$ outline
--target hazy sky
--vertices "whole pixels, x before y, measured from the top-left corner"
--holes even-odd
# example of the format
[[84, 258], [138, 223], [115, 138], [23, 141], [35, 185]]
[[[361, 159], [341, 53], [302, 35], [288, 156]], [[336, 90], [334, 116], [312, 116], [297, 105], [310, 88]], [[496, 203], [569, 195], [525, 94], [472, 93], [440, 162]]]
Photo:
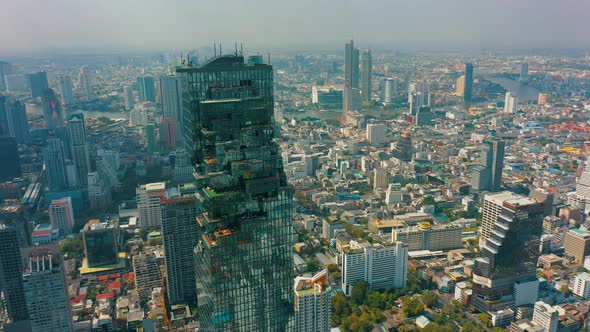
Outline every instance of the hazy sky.
[[253, 47], [318, 48], [328, 49], [339, 46], [352, 37], [362, 46], [371, 44], [378, 47], [471, 48], [590, 47], [590, 0], [289, 0], [37, 0], [0, 0], [0, 49], [29, 48], [91, 48], [110, 47], [151, 48], [189, 48], [221, 42], [229, 48], [237, 41]]

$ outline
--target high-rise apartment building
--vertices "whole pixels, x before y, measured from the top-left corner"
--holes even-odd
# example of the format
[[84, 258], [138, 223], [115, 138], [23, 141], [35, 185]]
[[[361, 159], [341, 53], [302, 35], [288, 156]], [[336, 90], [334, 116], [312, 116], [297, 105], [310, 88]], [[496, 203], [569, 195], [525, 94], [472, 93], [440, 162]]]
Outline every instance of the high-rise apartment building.
[[156, 128], [155, 124], [151, 123], [149, 123], [144, 126], [145, 131], [147, 147], [148, 151], [151, 153], [157, 152], [159, 149], [158, 144], [156, 138]]
[[420, 107], [427, 106], [431, 106], [431, 97], [430, 86], [429, 82], [424, 80], [415, 82], [409, 84], [408, 89], [408, 99], [410, 115], [416, 115]]
[[58, 244], [46, 244], [37, 246], [22, 248], [22, 255], [23, 263], [22, 280], [24, 293], [31, 326], [31, 332], [64, 331], [73, 331], [72, 318], [65, 276], [65, 268]]
[[20, 321], [28, 319], [28, 315], [22, 281], [22, 272], [23, 270], [18, 238], [18, 229], [13, 225], [9, 225], [0, 223], [0, 291], [3, 295], [3, 303], [6, 309], [7, 315], [11, 321]]
[[356, 102], [359, 98], [358, 94], [360, 93], [359, 88], [359, 50], [354, 47], [354, 42], [351, 40], [350, 42], [345, 44], [345, 62], [344, 66], [345, 78], [343, 96], [343, 109], [345, 113], [356, 108], [357, 107]]
[[136, 190], [137, 206], [138, 206], [139, 218], [138, 222], [141, 227], [150, 230], [159, 230], [162, 224], [162, 214], [160, 206], [160, 201], [166, 197], [166, 187], [165, 182], [159, 182], [155, 183], [151, 183], [139, 186]]
[[44, 119], [46, 124], [46, 128], [50, 129], [54, 129], [59, 126], [63, 125], [64, 121], [64, 111], [60, 102], [57, 96], [53, 90], [49, 88], [44, 90], [42, 94], [42, 102]]
[[381, 97], [384, 104], [384, 105], [388, 105], [392, 103], [393, 101], [393, 97], [397, 92], [397, 83], [396, 79], [392, 78], [386, 78], [381, 81], [381, 89], [382, 97]]
[[203, 211], [197, 218], [201, 234], [195, 253], [197, 291], [201, 328], [207, 331], [286, 331], [289, 327], [293, 311], [293, 260], [292, 191], [287, 182], [283, 169], [280, 149], [274, 141], [273, 105], [273, 67], [262, 63], [262, 56], [249, 57], [247, 64], [241, 54], [216, 57], [200, 66], [185, 66], [175, 69], [185, 83], [185, 119], [192, 117], [194, 121], [187, 124], [186, 139], [192, 159], [196, 162], [197, 196]]
[[5, 77], [11, 74], [12, 72], [12, 67], [10, 63], [4, 61], [0, 61], [0, 91], [4, 91], [8, 89], [7, 88], [5, 84]]
[[74, 103], [73, 86], [72, 80], [69, 76], [65, 76], [60, 78], [59, 83], [60, 92], [61, 96], [61, 100], [63, 105], [69, 105], [73, 103]]
[[465, 91], [465, 75], [462, 75], [457, 79], [456, 84], [456, 89], [455, 94], [458, 96], [463, 97], [463, 95]]
[[52, 200], [49, 207], [49, 216], [52, 229], [59, 229], [61, 234], [64, 235], [70, 234], [73, 227], [75, 223], [73, 210], [71, 197], [65, 197], [60, 199]]
[[68, 186], [64, 155], [64, 150], [62, 141], [58, 139], [48, 139], [46, 148], [43, 151], [45, 167], [45, 176], [49, 190], [58, 192], [65, 190]]
[[407, 278], [408, 249], [403, 243], [399, 242], [394, 244], [380, 243], [371, 244], [371, 243], [351, 240], [349, 249], [344, 250], [342, 260], [342, 288], [345, 294], [350, 296], [354, 283], [358, 281], [364, 281], [368, 283], [370, 289], [376, 290], [388, 288], [401, 288], [405, 286]]
[[149, 248], [145, 248], [142, 252], [132, 257], [133, 271], [135, 275], [135, 285], [139, 295], [144, 300], [149, 298], [154, 288], [162, 288], [162, 273], [161, 268], [162, 262], [162, 258], [157, 255], [158, 251], [153, 250]]
[[86, 182], [88, 195], [88, 199], [90, 204], [90, 208], [96, 210], [104, 210], [108, 207], [112, 200], [110, 183], [108, 183], [108, 179], [104, 178], [100, 173], [95, 171], [96, 172], [89, 172], [86, 177]]
[[72, 158], [75, 165], [77, 178], [80, 185], [85, 186], [89, 183], [87, 181], [88, 173], [91, 171], [90, 166], [89, 147], [87, 141], [86, 130], [84, 116], [81, 112], [76, 114], [71, 114], [68, 118], [68, 127], [70, 146], [70, 150], [72, 154]]
[[429, 250], [433, 251], [457, 249], [462, 247], [462, 228], [458, 225], [432, 225], [428, 222], [422, 222], [415, 226], [393, 231], [392, 234], [392, 242], [403, 242], [410, 251], [415, 250]]
[[372, 98], [372, 58], [371, 51], [370, 49], [363, 52], [361, 56], [361, 94], [363, 102], [370, 102]]
[[126, 86], [125, 85], [123, 94], [124, 100], [125, 110], [129, 111], [133, 110], [135, 103], [133, 88], [130, 86]]
[[544, 205], [530, 198], [506, 192], [485, 196], [480, 239], [481, 257], [477, 258], [473, 276], [473, 293], [471, 304], [481, 311], [486, 312], [503, 309], [515, 303], [515, 283], [536, 279], [535, 274], [535, 267], [538, 254], [539, 241], [542, 230]]
[[505, 141], [496, 139], [496, 140], [484, 142], [481, 151], [480, 165], [473, 170], [472, 175], [472, 188], [476, 190], [496, 192], [500, 190], [502, 182], [502, 174], [504, 162]]
[[26, 74], [26, 77], [29, 83], [29, 86], [31, 90], [31, 94], [32, 98], [42, 97], [45, 93], [48, 88], [48, 81], [46, 72], [37, 72], [35, 73]]
[[539, 93], [538, 98], [537, 104], [540, 105], [544, 105], [548, 103], [549, 99], [549, 94], [545, 93]]
[[585, 299], [590, 299], [590, 274], [589, 274], [585, 272], [579, 272], [574, 278], [573, 286], [572, 290], [573, 294]]
[[372, 124], [367, 124], [366, 129], [366, 138], [369, 143], [370, 144], [375, 145], [379, 145], [385, 143], [386, 133], [386, 128], [387, 128], [386, 124], [378, 123], [370, 123]]
[[505, 98], [504, 109], [504, 113], [511, 114], [515, 114], [518, 110], [518, 98], [515, 96], [510, 92], [506, 92]]
[[169, 148], [174, 148], [178, 146], [182, 146], [181, 142], [183, 138], [182, 132], [183, 128], [182, 97], [182, 82], [179, 76], [164, 76], [160, 78], [160, 90], [163, 115], [162, 122], [162, 126], [165, 139], [165, 146]]
[[138, 77], [137, 82], [139, 94], [139, 100], [145, 102], [155, 102], [156, 100], [155, 86], [155, 82], [153, 77], [145, 76], [147, 77]]
[[433, 121], [433, 114], [430, 106], [420, 106], [415, 114], [414, 120], [414, 124], [418, 126], [432, 126], [433, 124], [432, 119]]
[[464, 101], [468, 102], [472, 101], [472, 94], [474, 77], [474, 71], [473, 64], [471, 63], [466, 63], [465, 66], [465, 73], [463, 96]]
[[331, 323], [331, 303], [328, 285], [328, 271], [324, 270], [311, 277], [297, 277], [294, 284], [295, 322], [295, 332], [326, 332], [330, 331]]
[[590, 255], [590, 232], [577, 228], [573, 228], [568, 231], [565, 236], [565, 253], [566, 255], [574, 258], [578, 263], [583, 263], [586, 256]]
[[160, 206], [162, 219], [161, 224], [161, 231], [165, 253], [166, 283], [166, 290], [169, 303], [173, 304], [182, 303], [194, 304], [196, 299], [196, 289], [194, 261], [192, 257], [193, 251], [199, 240], [196, 198], [194, 194], [196, 187], [192, 184], [185, 184], [168, 188], [166, 195], [161, 201]]
[[532, 321], [543, 328], [543, 332], [557, 332], [559, 323], [559, 313], [557, 309], [546, 303], [542, 301], [538, 301], [534, 303], [534, 308]]
[[520, 81], [526, 81], [528, 78], [528, 73], [529, 69], [528, 67], [528, 63], [524, 62], [521, 64]]
[[78, 85], [82, 98], [86, 101], [92, 101], [95, 97], [92, 88], [91, 76], [92, 74], [87, 65], [80, 68], [78, 76]]

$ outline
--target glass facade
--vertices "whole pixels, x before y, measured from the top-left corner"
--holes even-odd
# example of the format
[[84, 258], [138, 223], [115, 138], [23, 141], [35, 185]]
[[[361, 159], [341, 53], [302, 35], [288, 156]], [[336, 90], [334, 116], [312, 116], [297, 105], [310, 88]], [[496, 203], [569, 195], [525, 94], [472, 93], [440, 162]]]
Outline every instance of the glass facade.
[[197, 196], [201, 212], [197, 218], [200, 228], [200, 239], [194, 253], [199, 315], [202, 331], [290, 331], [292, 327], [293, 303], [292, 285], [294, 278], [292, 255], [294, 236], [292, 225], [292, 190], [287, 183], [278, 146], [273, 140], [273, 89], [272, 66], [253, 61], [246, 64], [242, 55], [217, 57], [202, 66], [177, 68], [177, 72], [183, 77], [184, 94], [185, 141], [195, 163], [195, 176], [198, 186]]

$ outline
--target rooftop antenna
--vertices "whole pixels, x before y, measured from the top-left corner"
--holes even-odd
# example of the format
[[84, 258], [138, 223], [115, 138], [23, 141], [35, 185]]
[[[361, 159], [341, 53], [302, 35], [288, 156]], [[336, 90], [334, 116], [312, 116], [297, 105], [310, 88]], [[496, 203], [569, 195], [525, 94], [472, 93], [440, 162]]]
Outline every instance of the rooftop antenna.
[[214, 57], [217, 57], [217, 52], [216, 43], [214, 43]]

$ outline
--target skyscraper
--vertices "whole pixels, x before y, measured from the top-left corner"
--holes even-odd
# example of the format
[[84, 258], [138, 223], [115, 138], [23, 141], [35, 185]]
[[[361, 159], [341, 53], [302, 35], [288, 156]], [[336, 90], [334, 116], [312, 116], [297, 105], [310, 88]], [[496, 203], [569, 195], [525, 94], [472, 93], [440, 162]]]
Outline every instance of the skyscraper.
[[424, 80], [415, 82], [409, 84], [408, 89], [408, 101], [411, 115], [416, 115], [420, 107], [425, 106], [431, 106], [431, 98], [430, 85], [428, 81]]
[[150, 230], [157, 230], [161, 228], [162, 220], [162, 213], [160, 203], [161, 199], [166, 198], [166, 188], [164, 182], [159, 182], [155, 183], [151, 183], [139, 186], [136, 190], [136, 196], [139, 215], [139, 224], [142, 228]]
[[72, 158], [76, 168], [76, 176], [79, 184], [83, 186], [87, 185], [87, 177], [90, 170], [90, 160], [87, 141], [84, 117], [83, 113], [77, 113], [75, 114], [71, 114], [68, 119], [68, 125], [70, 145], [70, 150], [72, 154]]
[[528, 78], [528, 63], [524, 62], [521, 64], [520, 81], [526, 81]]
[[129, 111], [133, 109], [134, 107], [135, 102], [134, 97], [133, 90], [131, 86], [125, 86], [124, 89], [124, 95], [123, 93], [124, 98], [125, 110]]
[[294, 284], [295, 300], [295, 332], [326, 332], [330, 331], [331, 323], [331, 306], [330, 295], [328, 287], [328, 271], [324, 270], [311, 277], [297, 277]]
[[26, 114], [25, 106], [22, 102], [0, 95], [0, 136], [13, 136], [18, 144], [24, 144], [30, 141], [28, 124]]
[[155, 82], [153, 77], [138, 77], [137, 80], [140, 101], [149, 102], [156, 102], [155, 93]]
[[160, 91], [163, 115], [162, 122], [162, 127], [166, 129], [165, 131], [166, 142], [166, 146], [170, 148], [174, 148], [177, 146], [181, 146], [181, 142], [183, 137], [182, 132], [182, 82], [179, 76], [164, 76], [160, 78]]
[[12, 72], [12, 67], [10, 63], [4, 61], [0, 61], [0, 91], [5, 91], [7, 88], [5, 84], [5, 78], [6, 76], [11, 74]]
[[495, 192], [501, 190], [502, 178], [502, 173], [504, 162], [504, 157], [505, 143], [503, 140], [495, 139], [496, 140], [484, 142], [481, 153], [480, 165], [473, 170], [472, 175], [472, 188], [476, 190], [486, 191], [484, 190]]
[[156, 138], [156, 128], [155, 124], [151, 123], [149, 123], [144, 127], [145, 131], [147, 147], [148, 151], [151, 153], [157, 152], [159, 149]]
[[385, 105], [388, 105], [392, 103], [393, 98], [394, 94], [396, 94], [397, 85], [397, 81], [393, 78], [387, 78], [383, 79], [381, 84], [382, 90], [382, 100]]
[[359, 50], [355, 48], [352, 39], [350, 42], [345, 44], [345, 77], [343, 99], [343, 109], [345, 113], [356, 108], [355, 102], [358, 98], [359, 88]]
[[465, 88], [465, 75], [462, 75], [457, 79], [456, 84], [456, 89], [455, 94], [458, 96], [463, 97]]
[[78, 78], [78, 84], [82, 97], [86, 101], [94, 100], [94, 96], [91, 84], [91, 72], [87, 66], [82, 66], [79, 71]]
[[505, 99], [504, 109], [504, 113], [511, 114], [515, 114], [518, 110], [518, 98], [515, 96], [510, 92], [506, 92]]
[[52, 228], [55, 229], [59, 229], [61, 234], [64, 235], [70, 234], [73, 227], [75, 223], [71, 197], [64, 197], [64, 198], [52, 200], [49, 207], [49, 216]]
[[361, 93], [363, 102], [370, 102], [372, 98], [372, 59], [371, 50], [369, 49], [362, 53], [361, 58]]
[[0, 181], [6, 181], [11, 180], [22, 175], [21, 170], [17, 143], [14, 137], [6, 136], [0, 136]]
[[463, 97], [464, 101], [469, 102], [473, 101], [472, 100], [473, 78], [474, 73], [473, 64], [471, 63], [466, 63], [465, 66], [465, 73]]
[[45, 170], [45, 176], [49, 190], [58, 192], [65, 190], [68, 186], [67, 180], [63, 147], [62, 141], [58, 139], [47, 139], [47, 145], [43, 152], [44, 156]]
[[37, 72], [35, 73], [26, 74], [27, 80], [28, 80], [32, 98], [35, 98], [44, 96], [45, 92], [48, 88], [48, 81], [46, 72]]
[[65, 276], [65, 269], [59, 246], [55, 244], [42, 245], [24, 248], [22, 250], [23, 267], [22, 276], [23, 288], [32, 329], [31, 332], [61, 331], [67, 332], [73, 330], [69, 300]]
[[61, 98], [63, 105], [69, 105], [73, 103], [74, 103], [73, 88], [72, 79], [68, 76], [64, 76], [60, 78], [59, 84], [61, 96]]
[[13, 225], [0, 224], [0, 292], [2, 292], [8, 316], [13, 321], [19, 321], [28, 319], [28, 315], [22, 281], [22, 263], [18, 239], [18, 229]]
[[183, 303], [195, 304], [196, 299], [196, 291], [194, 261], [192, 253], [199, 240], [198, 236], [197, 211], [196, 199], [194, 194], [195, 186], [191, 184], [184, 184], [177, 187], [168, 188], [165, 198], [162, 198], [160, 205], [162, 220], [161, 231], [165, 254], [166, 288], [168, 299], [170, 304]]
[[43, 91], [42, 97], [42, 102], [44, 118], [46, 124], [46, 128], [50, 129], [54, 129], [58, 126], [62, 125], [64, 121], [64, 112], [61, 104], [54, 91], [54, 90], [48, 88]]
[[186, 85], [184, 110], [195, 119], [187, 132], [188, 146], [194, 147], [191, 154], [196, 163], [197, 196], [203, 211], [197, 218], [201, 235], [195, 253], [197, 291], [201, 328], [206, 331], [289, 331], [293, 310], [293, 266], [292, 189], [287, 182], [278, 145], [273, 140], [273, 67], [262, 63], [261, 57], [251, 57], [246, 64], [242, 55], [227, 55], [215, 58], [198, 67], [178, 67], [176, 71], [188, 84]]
[[473, 296], [471, 302], [477, 309], [483, 312], [503, 309], [518, 301], [515, 297], [516, 293], [515, 286], [526, 284], [529, 280], [534, 284], [538, 285], [535, 275], [539, 241], [542, 229], [544, 206], [533, 199], [508, 192], [485, 195], [480, 241], [481, 257], [476, 259], [476, 266], [474, 270]]

